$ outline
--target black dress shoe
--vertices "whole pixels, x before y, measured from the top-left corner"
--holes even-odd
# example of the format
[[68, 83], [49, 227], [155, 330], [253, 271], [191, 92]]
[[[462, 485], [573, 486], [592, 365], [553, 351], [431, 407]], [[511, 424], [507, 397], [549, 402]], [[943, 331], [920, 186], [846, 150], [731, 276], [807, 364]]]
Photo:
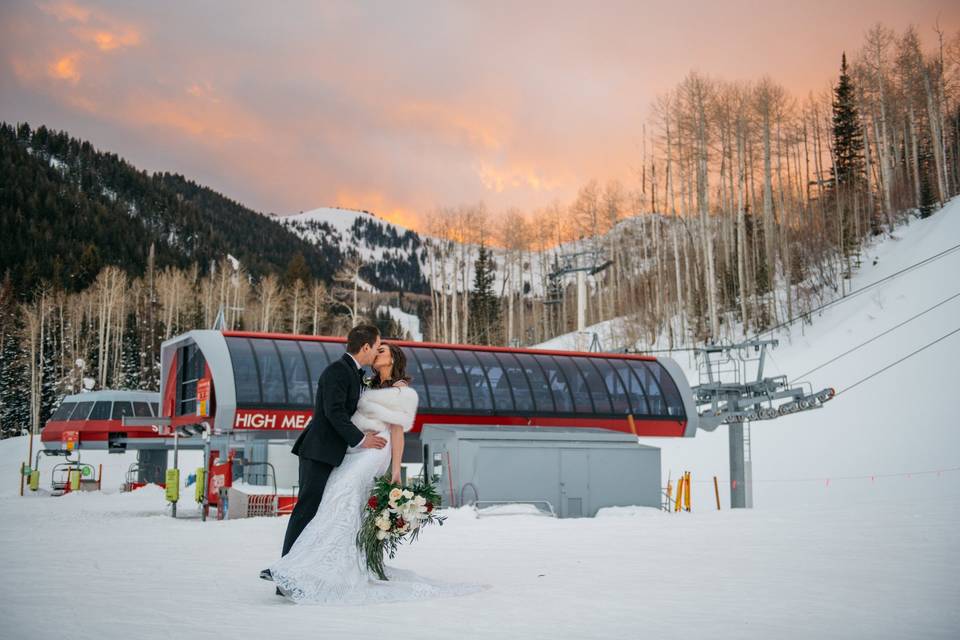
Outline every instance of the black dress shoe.
[[273, 577], [271, 572], [270, 569], [265, 569], [260, 572], [259, 577], [264, 580], [271, 581], [273, 581]]

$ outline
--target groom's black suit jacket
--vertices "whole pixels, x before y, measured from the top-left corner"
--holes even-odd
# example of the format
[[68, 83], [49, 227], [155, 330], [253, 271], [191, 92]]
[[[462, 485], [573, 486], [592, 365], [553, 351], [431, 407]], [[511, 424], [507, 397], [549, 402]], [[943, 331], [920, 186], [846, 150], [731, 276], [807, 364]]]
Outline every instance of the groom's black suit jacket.
[[348, 445], [355, 446], [363, 440], [363, 434], [349, 419], [356, 410], [362, 387], [362, 371], [357, 368], [352, 358], [346, 352], [341, 358], [327, 366], [318, 380], [314, 413], [311, 421], [299, 436], [292, 449], [295, 455], [337, 466], [342, 462]]

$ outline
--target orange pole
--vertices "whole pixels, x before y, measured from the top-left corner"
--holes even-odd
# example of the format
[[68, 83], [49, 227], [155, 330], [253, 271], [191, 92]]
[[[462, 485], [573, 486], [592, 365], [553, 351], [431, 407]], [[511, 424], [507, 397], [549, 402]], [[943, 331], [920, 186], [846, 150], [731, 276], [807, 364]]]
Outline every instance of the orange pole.
[[638, 434], [634, 418], [631, 414], [627, 414], [627, 421], [633, 435], [638, 437]]
[[685, 489], [684, 502], [685, 510], [689, 512], [691, 511], [691, 507], [690, 503], [691, 497], [691, 483], [690, 472], [685, 472]]
[[99, 464], [98, 483], [98, 491], [102, 490], [102, 463]]
[[716, 502], [718, 511], [721, 510], [720, 500], [719, 496], [718, 481], [716, 476], [713, 477], [715, 489]]

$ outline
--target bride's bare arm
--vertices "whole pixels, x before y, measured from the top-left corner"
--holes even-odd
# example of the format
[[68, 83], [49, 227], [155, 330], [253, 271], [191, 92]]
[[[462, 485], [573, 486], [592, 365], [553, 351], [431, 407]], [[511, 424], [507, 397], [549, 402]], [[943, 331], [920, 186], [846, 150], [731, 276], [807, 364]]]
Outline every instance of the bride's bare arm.
[[398, 425], [390, 425], [390, 435], [392, 452], [391, 467], [391, 477], [393, 482], [399, 483], [401, 478], [401, 465], [404, 446], [404, 432], [402, 426]]

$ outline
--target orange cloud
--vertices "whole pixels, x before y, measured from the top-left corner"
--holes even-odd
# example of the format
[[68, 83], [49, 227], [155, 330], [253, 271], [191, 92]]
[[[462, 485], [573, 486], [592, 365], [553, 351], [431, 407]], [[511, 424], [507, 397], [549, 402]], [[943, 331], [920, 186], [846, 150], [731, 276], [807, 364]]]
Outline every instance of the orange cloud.
[[66, 80], [76, 84], [80, 79], [80, 73], [77, 67], [77, 62], [79, 58], [79, 53], [71, 53], [59, 57], [48, 65], [48, 73], [51, 77], [62, 80]]
[[57, 18], [61, 22], [71, 21], [85, 23], [88, 21], [91, 14], [91, 10], [80, 6], [73, 2], [66, 0], [60, 2], [44, 3], [39, 5], [42, 11]]
[[77, 35], [96, 44], [101, 51], [110, 51], [124, 47], [137, 46], [140, 42], [140, 33], [132, 28], [128, 28], [121, 33], [114, 33], [104, 30], [76, 30]]
[[504, 135], [499, 126], [484, 122], [454, 107], [439, 103], [413, 100], [394, 105], [389, 115], [397, 124], [415, 129], [422, 129], [437, 132], [452, 142], [467, 141], [473, 146], [491, 150], [502, 148]]
[[410, 209], [389, 204], [383, 194], [376, 192], [367, 192], [357, 193], [342, 189], [337, 192], [334, 206], [356, 210], [369, 211], [390, 222], [408, 229], [417, 229], [419, 225], [419, 216]]
[[484, 161], [479, 161], [474, 168], [484, 187], [489, 190], [500, 194], [509, 188], [517, 189], [522, 188], [528, 188], [538, 192], [543, 191], [551, 191], [557, 189], [560, 185], [558, 181], [548, 179], [542, 176], [534, 169], [524, 166], [513, 166], [503, 169], [494, 166]]

